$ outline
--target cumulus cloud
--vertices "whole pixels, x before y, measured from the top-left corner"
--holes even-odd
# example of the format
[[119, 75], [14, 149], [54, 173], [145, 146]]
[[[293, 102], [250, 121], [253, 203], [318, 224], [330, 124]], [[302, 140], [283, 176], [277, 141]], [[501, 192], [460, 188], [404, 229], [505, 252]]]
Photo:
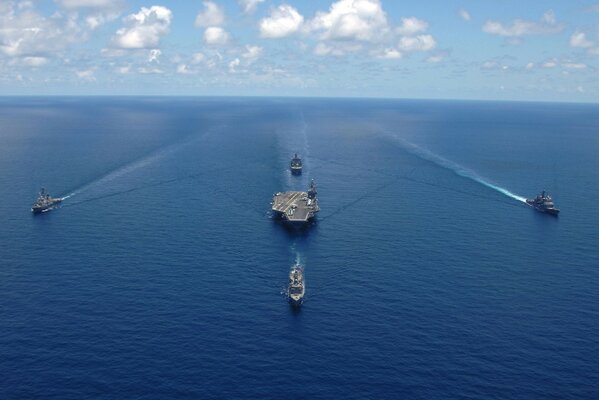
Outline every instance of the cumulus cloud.
[[379, 0], [339, 0], [331, 5], [328, 12], [318, 11], [314, 18], [308, 22], [307, 30], [318, 32], [321, 40], [346, 40], [350, 39], [359, 41], [374, 42], [379, 41], [388, 34], [390, 30], [385, 13]]
[[460, 9], [458, 12], [458, 15], [465, 21], [469, 21], [471, 20], [471, 16], [469, 12], [468, 11], [464, 9]]
[[37, 56], [54, 54], [65, 49], [71, 44], [85, 40], [88, 33], [78, 24], [77, 15], [64, 15], [56, 13], [49, 17], [42, 16], [29, 7], [16, 8], [14, 3], [3, 3], [0, 15], [0, 53], [10, 57]]
[[288, 36], [298, 31], [304, 22], [304, 18], [294, 7], [284, 4], [272, 9], [269, 16], [261, 20], [259, 24], [260, 32], [260, 36], [267, 38], [280, 38]]
[[414, 37], [402, 37], [400, 40], [398, 45], [399, 49], [407, 52], [422, 51], [427, 51], [432, 49], [436, 47], [436, 42], [434, 38], [430, 35], [419, 35]]
[[238, 58], [236, 58], [230, 62], [229, 65], [229, 72], [232, 73], [236, 73], [237, 71], [237, 67], [239, 67], [241, 63], [240, 59]]
[[402, 53], [396, 49], [390, 48], [383, 50], [383, 53], [378, 56], [378, 58], [387, 59], [399, 59], [402, 57]]
[[518, 19], [514, 20], [510, 25], [505, 25], [500, 22], [494, 21], [488, 21], [483, 25], [482, 30], [487, 33], [507, 37], [515, 37], [515, 38], [527, 35], [546, 34], [556, 33], [562, 31], [565, 25], [557, 23], [557, 22], [554, 12], [550, 10], [544, 14], [539, 22], [533, 21], [529, 21]]
[[224, 24], [225, 19], [225, 15], [223, 9], [217, 4], [211, 1], [204, 1], [204, 10], [197, 15], [195, 21], [195, 27], [205, 27], [220, 26]]
[[246, 51], [242, 54], [242, 58], [246, 60], [248, 64], [250, 64], [254, 62], [262, 55], [263, 49], [262, 47], [257, 46], [253, 46], [247, 45], [246, 47]]
[[586, 34], [583, 32], [575, 32], [570, 38], [570, 46], [580, 48], [588, 48], [593, 47], [593, 43], [589, 40], [586, 38]]
[[397, 33], [401, 35], [413, 35], [417, 33], [424, 32], [428, 27], [428, 23], [415, 17], [408, 18], [401, 18], [402, 23], [396, 30]]
[[223, 28], [219, 27], [208, 27], [204, 33], [204, 43], [211, 45], [221, 45], [226, 44], [229, 40], [229, 34]]
[[253, 14], [256, 10], [257, 6], [261, 3], [265, 1], [266, 0], [238, 0], [239, 4], [240, 5], [242, 9], [244, 14]]
[[126, 26], [118, 30], [113, 38], [113, 42], [117, 47], [129, 49], [136, 49], [157, 47], [162, 36], [166, 35], [169, 31], [172, 18], [172, 13], [170, 9], [162, 6], [153, 6], [149, 8], [142, 7], [138, 13], [130, 15], [124, 18]]
[[162, 53], [161, 50], [157, 49], [151, 49], [148, 55], [148, 63], [152, 63], [153, 62], [158, 63], [160, 62], [159, 59]]

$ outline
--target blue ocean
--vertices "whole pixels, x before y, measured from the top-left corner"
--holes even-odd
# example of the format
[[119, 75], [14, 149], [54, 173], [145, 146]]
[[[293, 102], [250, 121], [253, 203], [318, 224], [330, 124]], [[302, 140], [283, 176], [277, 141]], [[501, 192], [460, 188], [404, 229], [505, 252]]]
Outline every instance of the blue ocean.
[[[598, 399], [599, 393], [599, 104], [347, 99], [121, 97], [0, 97], [0, 399]], [[303, 229], [289, 229], [270, 214], [273, 192], [305, 189], [314, 178], [321, 209], [316, 221]], [[291, 308], [284, 297], [289, 269], [297, 261], [306, 267], [306, 300], [300, 309]], [[558, 218], [535, 211], [522, 201], [548, 189], [561, 211]], [[30, 208], [41, 186], [54, 196], [66, 197], [60, 208], [34, 216]], [[302, 176], [291, 176], [288, 163], [296, 151], [305, 162]]]

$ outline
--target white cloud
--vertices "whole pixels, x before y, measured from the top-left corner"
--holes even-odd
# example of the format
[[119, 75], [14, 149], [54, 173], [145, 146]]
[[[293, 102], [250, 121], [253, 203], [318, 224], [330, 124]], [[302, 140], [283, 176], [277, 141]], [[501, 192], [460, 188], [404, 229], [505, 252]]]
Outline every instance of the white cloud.
[[253, 46], [247, 45], [246, 48], [246, 52], [243, 53], [242, 56], [246, 61], [247, 59], [247, 63], [250, 64], [254, 62], [262, 55], [263, 49], [262, 47], [257, 46]]
[[438, 55], [431, 56], [426, 59], [427, 62], [430, 63], [439, 63], [443, 61], [445, 57], [446, 56], [442, 55], [438, 54]]
[[304, 22], [304, 17], [293, 7], [287, 4], [283, 4], [272, 10], [269, 17], [262, 19], [259, 23], [260, 33], [262, 37], [269, 38], [281, 38], [292, 34], [298, 31]]
[[403, 56], [401, 52], [397, 50], [392, 48], [388, 48], [387, 50], [386, 48], [382, 54], [378, 56], [378, 58], [387, 59], [399, 59]]
[[486, 61], [480, 66], [484, 69], [495, 69], [499, 68], [500, 65], [495, 61]]
[[264, 2], [264, 0], [238, 0], [239, 3], [242, 9], [244, 14], [253, 14], [260, 3]]
[[121, 0], [57, 0], [57, 3], [63, 7], [68, 9], [83, 8], [118, 8], [121, 4]]
[[140, 73], [143, 74], [160, 74], [164, 73], [164, 71], [158, 68], [152, 68], [140, 67], [136, 70]]
[[408, 18], [401, 18], [402, 23], [396, 30], [397, 33], [401, 35], [405, 35], [409, 36], [417, 33], [426, 31], [428, 27], [428, 23], [415, 17]]
[[208, 27], [204, 33], [204, 43], [211, 45], [221, 45], [226, 44], [229, 40], [229, 34], [223, 28], [219, 27]]
[[240, 63], [241, 63], [239, 58], [235, 58], [234, 60], [229, 63], [229, 72], [234, 73], [238, 72], [237, 71], [236, 68], [239, 67]]
[[204, 10], [197, 15], [195, 21], [195, 27], [203, 27], [220, 26], [224, 24], [225, 19], [225, 15], [223, 9], [217, 4], [211, 1], [204, 1]]
[[162, 53], [161, 50], [157, 49], [151, 49], [148, 56], [148, 63], [152, 63], [153, 62], [158, 63], [160, 62], [159, 59]]
[[45, 57], [34, 56], [32, 57], [24, 57], [22, 61], [26, 65], [33, 67], [39, 67], [44, 65], [47, 64], [49, 60]]
[[575, 32], [570, 38], [570, 46], [580, 48], [588, 48], [593, 47], [593, 43], [589, 40], [586, 37], [585, 33], [583, 32]]
[[80, 80], [91, 82], [96, 80], [94, 73], [95, 72], [95, 68], [89, 68], [91, 69], [83, 70], [76, 70], [75, 73]]
[[177, 73], [182, 74], [189, 74], [193, 73], [193, 71], [189, 69], [187, 65], [185, 64], [181, 64], [177, 66], [176, 71]]
[[131, 69], [131, 65], [129, 64], [127, 65], [118, 67], [116, 70], [118, 73], [123, 74], [127, 74], [129, 73]]
[[531, 62], [527, 63], [527, 64], [525, 68], [527, 69], [525, 70], [532, 70], [535, 66], [535, 64]]
[[458, 15], [465, 21], [469, 21], [471, 20], [471, 16], [469, 12], [468, 11], [464, 9], [460, 9], [458, 12]]
[[53, 55], [65, 49], [71, 44], [87, 40], [87, 32], [78, 24], [77, 15], [64, 15], [56, 13], [50, 17], [43, 16], [28, 7], [19, 11], [15, 7], [15, 2], [2, 4], [3, 9], [0, 13], [0, 53], [10, 57]]
[[315, 56], [316, 55], [323, 56], [329, 55], [333, 51], [332, 47], [329, 46], [324, 43], [319, 43], [315, 46], [314, 51]]
[[169, 32], [172, 18], [172, 12], [168, 8], [161, 6], [153, 6], [149, 8], [142, 7], [138, 13], [127, 16], [124, 20], [127, 26], [118, 30], [113, 38], [113, 42], [117, 47], [131, 49], [149, 48], [158, 46], [161, 38]]
[[399, 49], [407, 52], [414, 51], [428, 51], [436, 47], [436, 42], [434, 38], [430, 35], [419, 35], [414, 37], [402, 37], [399, 42]]
[[387, 36], [390, 30], [385, 13], [379, 0], [339, 0], [331, 5], [328, 12], [318, 11], [315, 16], [307, 25], [308, 30], [319, 32], [321, 40], [346, 40], [350, 39], [359, 41], [376, 42]]
[[556, 59], [552, 59], [545, 61], [542, 65], [541, 63], [542, 68], [551, 69], [551, 68], [555, 68], [558, 64]]
[[496, 21], [488, 21], [483, 25], [482, 30], [487, 33], [507, 37], [519, 37], [527, 35], [556, 33], [562, 31], [565, 25], [561, 24], [558, 24], [553, 11], [549, 10], [544, 14], [539, 22], [522, 20], [518, 19], [514, 20], [510, 26], [501, 23]]
[[191, 62], [193, 64], [199, 64], [205, 61], [206, 57], [203, 53], [197, 53], [193, 54]]
[[586, 69], [587, 67], [587, 65], [583, 63], [568, 62], [564, 62], [561, 66], [567, 69], [576, 69], [574, 70]]
[[113, 21], [119, 17], [119, 12], [99, 12], [101, 13], [92, 14], [85, 17], [85, 22], [88, 27], [92, 30], [96, 29], [100, 26]]

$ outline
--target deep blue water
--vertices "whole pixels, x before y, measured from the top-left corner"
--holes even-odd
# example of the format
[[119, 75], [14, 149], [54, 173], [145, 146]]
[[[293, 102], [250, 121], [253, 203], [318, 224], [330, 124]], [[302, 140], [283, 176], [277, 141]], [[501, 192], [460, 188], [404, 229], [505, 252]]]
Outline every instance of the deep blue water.
[[[214, 398], [409, 399], [599, 399], [599, 105], [570, 104], [312, 99], [113, 98], [0, 98], [0, 399], [209, 399]], [[315, 178], [322, 210], [316, 223], [305, 231], [290, 231], [270, 218], [269, 205], [273, 192], [305, 188]], [[289, 267], [297, 260], [306, 265], [307, 298], [300, 312], [290, 308], [283, 295]], [[562, 212], [558, 218], [540, 214], [504, 192], [531, 198], [543, 189], [550, 190]], [[72, 194], [59, 209], [34, 217], [28, 209], [41, 185], [57, 197]], [[291, 177], [286, 166], [295, 151], [304, 156], [305, 170], [301, 177]]]

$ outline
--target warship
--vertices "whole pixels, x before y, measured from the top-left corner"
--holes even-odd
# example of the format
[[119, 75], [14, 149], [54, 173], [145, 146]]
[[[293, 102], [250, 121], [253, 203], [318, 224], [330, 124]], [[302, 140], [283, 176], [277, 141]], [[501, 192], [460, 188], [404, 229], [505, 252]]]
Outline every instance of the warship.
[[42, 188], [39, 193], [38, 197], [32, 206], [30, 210], [34, 213], [39, 213], [47, 211], [51, 209], [55, 205], [62, 202], [64, 198], [54, 198], [50, 196], [47, 192], [45, 188]]
[[284, 221], [294, 225], [302, 225], [313, 219], [320, 210], [318, 202], [316, 186], [313, 179], [307, 192], [292, 191], [288, 192], [279, 192], [275, 194], [271, 203], [273, 213]]
[[299, 175], [302, 173], [302, 162], [300, 157], [299, 157], [296, 152], [293, 158], [292, 158], [290, 163], [290, 167], [292, 174]]
[[553, 200], [551, 196], [544, 189], [541, 194], [537, 195], [534, 199], [526, 199], [526, 203], [541, 212], [557, 216], [559, 214], [560, 210], [554, 206]]
[[292, 266], [289, 274], [288, 297], [290, 304], [297, 306], [302, 305], [305, 293], [304, 268], [300, 265], [296, 264]]

